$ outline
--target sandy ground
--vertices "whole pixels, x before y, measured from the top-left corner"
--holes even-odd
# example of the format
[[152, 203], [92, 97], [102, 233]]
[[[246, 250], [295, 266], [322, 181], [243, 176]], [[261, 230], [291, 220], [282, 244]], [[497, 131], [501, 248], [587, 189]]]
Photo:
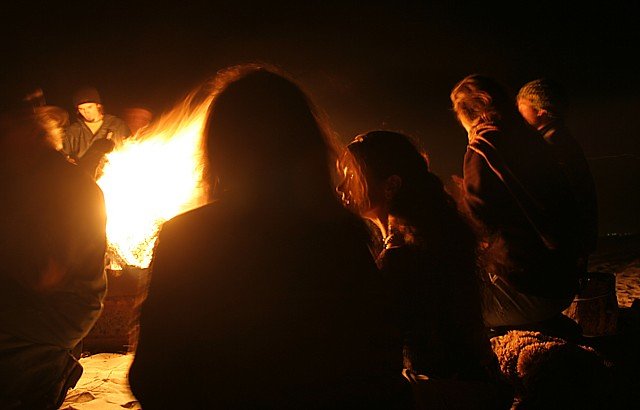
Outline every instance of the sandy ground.
[[80, 359], [80, 362], [84, 369], [83, 374], [74, 389], [69, 390], [65, 401], [61, 407], [62, 410], [91, 410], [126, 409], [141, 409], [140, 405], [130, 391], [127, 378], [127, 374], [133, 358], [133, 354], [99, 353]]
[[590, 271], [606, 272], [615, 274], [616, 280], [616, 292], [618, 303], [621, 308], [630, 308], [635, 299], [640, 299], [640, 234], [632, 236], [613, 236], [599, 239], [598, 250], [590, 259], [589, 268]]
[[[618, 334], [606, 337], [590, 339], [591, 344], [611, 359], [620, 363], [616, 376], [618, 388], [616, 392], [619, 402], [614, 404], [615, 408], [634, 408], [640, 398], [637, 366], [640, 362], [637, 345], [640, 328], [640, 307], [637, 302], [632, 309], [633, 300], [640, 299], [640, 236], [633, 237], [608, 237], [601, 240], [598, 251], [590, 260], [590, 271], [608, 272], [615, 274], [617, 299], [620, 310]], [[74, 389], [70, 389], [61, 410], [81, 410], [142, 409], [130, 391], [127, 379], [127, 373], [134, 354], [100, 353], [81, 358], [80, 362], [84, 368], [84, 373]]]

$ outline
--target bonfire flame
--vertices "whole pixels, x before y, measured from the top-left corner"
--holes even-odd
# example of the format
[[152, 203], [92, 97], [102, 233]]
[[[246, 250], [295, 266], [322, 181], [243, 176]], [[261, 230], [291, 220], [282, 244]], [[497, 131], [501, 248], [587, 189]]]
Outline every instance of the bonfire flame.
[[147, 268], [151, 262], [155, 242], [161, 224], [172, 217], [202, 205], [206, 202], [206, 186], [203, 181], [202, 131], [211, 97], [206, 97], [197, 102], [195, 92], [169, 113], [165, 114], [155, 123], [119, 144], [107, 155], [102, 174], [97, 181], [104, 193], [107, 215], [107, 236], [111, 269], [120, 269], [126, 266]]

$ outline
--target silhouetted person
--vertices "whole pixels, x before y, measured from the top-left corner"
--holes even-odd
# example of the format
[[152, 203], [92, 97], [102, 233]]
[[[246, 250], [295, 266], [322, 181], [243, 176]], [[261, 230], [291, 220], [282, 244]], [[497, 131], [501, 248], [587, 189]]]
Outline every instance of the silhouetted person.
[[117, 142], [131, 135], [131, 131], [123, 120], [113, 115], [105, 113], [101, 98], [97, 90], [92, 87], [85, 87], [76, 91], [73, 96], [73, 105], [77, 112], [77, 120], [66, 129], [66, 135], [63, 145], [63, 151], [71, 161], [78, 164], [80, 168], [95, 178], [105, 154], [111, 152]]
[[476, 266], [476, 238], [471, 228], [459, 213], [453, 200], [445, 191], [441, 180], [430, 171], [426, 157], [407, 136], [390, 131], [374, 131], [358, 136], [349, 144], [342, 163], [345, 179], [338, 189], [342, 193], [344, 202], [378, 227], [384, 239], [384, 248], [378, 257], [378, 265], [394, 295], [396, 318], [404, 338], [402, 346], [396, 348], [404, 350], [404, 368], [414, 376], [425, 375], [432, 379], [451, 382], [447, 387], [438, 388], [440, 397], [425, 397], [424, 408], [443, 408], [437, 401], [444, 396], [448, 408], [510, 408], [513, 399], [501, 377], [496, 358], [491, 348], [482, 317], [479, 281]]
[[127, 107], [123, 112], [123, 120], [127, 125], [130, 130], [132, 135], [134, 135], [149, 125], [153, 119], [153, 113], [148, 109], [141, 106]]
[[330, 169], [332, 155], [323, 124], [317, 118], [313, 107], [299, 87], [275, 70], [252, 65], [233, 68], [220, 75], [206, 124], [205, 149], [214, 202], [166, 222], [160, 232], [152, 264], [149, 292], [141, 309], [139, 341], [129, 376], [131, 389], [144, 408], [254, 408], [301, 409], [401, 407], [401, 401], [391, 403], [395, 387], [402, 382], [401, 353], [390, 350], [393, 329], [385, 316], [388, 311], [373, 259], [367, 247], [368, 236], [361, 220], [343, 208], [333, 190]]
[[574, 194], [578, 203], [581, 220], [581, 246], [582, 250], [579, 262], [582, 275], [586, 274], [589, 255], [595, 251], [598, 237], [598, 223], [597, 200], [594, 180], [583, 150], [566, 125], [565, 120], [569, 105], [569, 100], [563, 87], [554, 81], [546, 78], [541, 78], [527, 83], [521, 88], [517, 96], [518, 109], [525, 120], [540, 133], [551, 149], [554, 158], [570, 182]]
[[580, 224], [576, 202], [568, 182], [551, 156], [547, 145], [523, 119], [517, 110], [513, 99], [502, 85], [491, 78], [473, 74], [459, 82], [450, 93], [456, 115], [468, 134], [469, 142], [464, 160], [463, 206], [478, 227], [485, 243], [481, 258], [486, 274], [484, 278], [484, 318], [488, 327], [530, 325], [557, 317], [572, 301], [577, 288], [579, 248], [578, 230]]
[[0, 409], [57, 409], [63, 401], [68, 388], [74, 386], [83, 370], [77, 361], [82, 340], [89, 332], [101, 312], [106, 283], [103, 266], [106, 245], [105, 228], [106, 219], [102, 192], [94, 182], [74, 165], [69, 163], [56, 148], [60, 146], [62, 131], [59, 126], [65, 112], [55, 107], [36, 107], [18, 108], [0, 113], [0, 177], [1, 181], [0, 272]]

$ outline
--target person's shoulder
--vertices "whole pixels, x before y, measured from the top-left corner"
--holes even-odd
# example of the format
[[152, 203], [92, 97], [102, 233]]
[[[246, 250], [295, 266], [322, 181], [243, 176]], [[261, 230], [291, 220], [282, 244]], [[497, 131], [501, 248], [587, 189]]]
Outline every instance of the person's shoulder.
[[467, 155], [472, 156], [475, 154], [483, 155], [486, 153], [500, 148], [504, 139], [504, 132], [503, 127], [491, 123], [486, 124], [479, 124], [473, 131], [473, 135], [467, 147]]
[[82, 207], [91, 204], [94, 206], [102, 207], [104, 203], [104, 197], [103, 192], [96, 182], [86, 173], [80, 170], [77, 165], [71, 163], [59, 152], [53, 150], [43, 155], [41, 161], [46, 171], [45, 178], [46, 183], [60, 195], [57, 196], [71, 207], [76, 206]]
[[224, 255], [228, 252], [234, 252], [234, 247], [230, 243], [235, 239], [234, 223], [227, 213], [223, 212], [216, 203], [211, 203], [177, 215], [163, 223], [160, 228], [157, 241], [158, 254], [169, 255], [172, 260], [181, 262], [192, 267], [202, 267], [203, 261], [210, 261]]
[[66, 127], [66, 131], [67, 133], [74, 132], [79, 132], [83, 127], [82, 123], [78, 120], [72, 122]]
[[98, 196], [102, 198], [103, 194], [102, 190], [96, 182], [85, 172], [81, 171], [78, 166], [78, 165], [71, 163], [67, 160], [59, 153], [54, 153], [60, 157], [56, 161], [60, 170], [65, 173], [65, 183], [76, 188], [84, 191], [93, 196]]
[[540, 131], [546, 141], [551, 144], [575, 144], [578, 142], [574, 137], [572, 132], [564, 122], [557, 121], [549, 124], [549, 125], [541, 130]]
[[177, 215], [163, 223], [162, 228], [162, 234], [174, 234], [183, 231], [190, 231], [194, 233], [203, 229], [207, 229], [206, 227], [211, 225], [221, 212], [220, 210], [221, 206], [216, 201], [185, 212]]
[[105, 119], [108, 118], [109, 118], [110, 121], [112, 121], [120, 123], [125, 124], [125, 123], [124, 119], [116, 115], [112, 114], [106, 114], [104, 115]]
[[489, 141], [498, 138], [505, 132], [505, 128], [502, 124], [492, 123], [481, 123], [476, 126], [473, 131], [476, 136], [473, 141], [479, 140], [482, 141], [483, 139]]
[[115, 132], [115, 137], [129, 137], [131, 134], [129, 127], [123, 119], [112, 114], [105, 114], [103, 118], [103, 127], [111, 130]]
[[103, 119], [105, 125], [113, 127], [115, 126], [120, 127], [126, 126], [126, 125], [125, 121], [121, 118], [115, 115], [111, 114], [104, 114]]

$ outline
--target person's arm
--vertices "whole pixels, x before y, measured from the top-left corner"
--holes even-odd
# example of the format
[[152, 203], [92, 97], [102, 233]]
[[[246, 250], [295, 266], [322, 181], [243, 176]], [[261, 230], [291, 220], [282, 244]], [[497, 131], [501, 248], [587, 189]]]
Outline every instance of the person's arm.
[[67, 160], [73, 163], [77, 163], [78, 159], [76, 148], [74, 146], [74, 140], [75, 132], [73, 127], [69, 126], [64, 129], [62, 140], [62, 147], [61, 151]]
[[93, 177], [94, 177], [102, 159], [105, 155], [113, 150], [115, 146], [115, 142], [110, 138], [99, 138], [101, 139], [96, 139], [82, 157], [76, 161], [80, 168]]
[[463, 204], [466, 211], [474, 221], [490, 228], [494, 226], [499, 219], [497, 213], [501, 207], [499, 193], [504, 191], [502, 184], [496, 175], [491, 169], [484, 158], [479, 154], [473, 150], [468, 148], [464, 158], [463, 179]]

